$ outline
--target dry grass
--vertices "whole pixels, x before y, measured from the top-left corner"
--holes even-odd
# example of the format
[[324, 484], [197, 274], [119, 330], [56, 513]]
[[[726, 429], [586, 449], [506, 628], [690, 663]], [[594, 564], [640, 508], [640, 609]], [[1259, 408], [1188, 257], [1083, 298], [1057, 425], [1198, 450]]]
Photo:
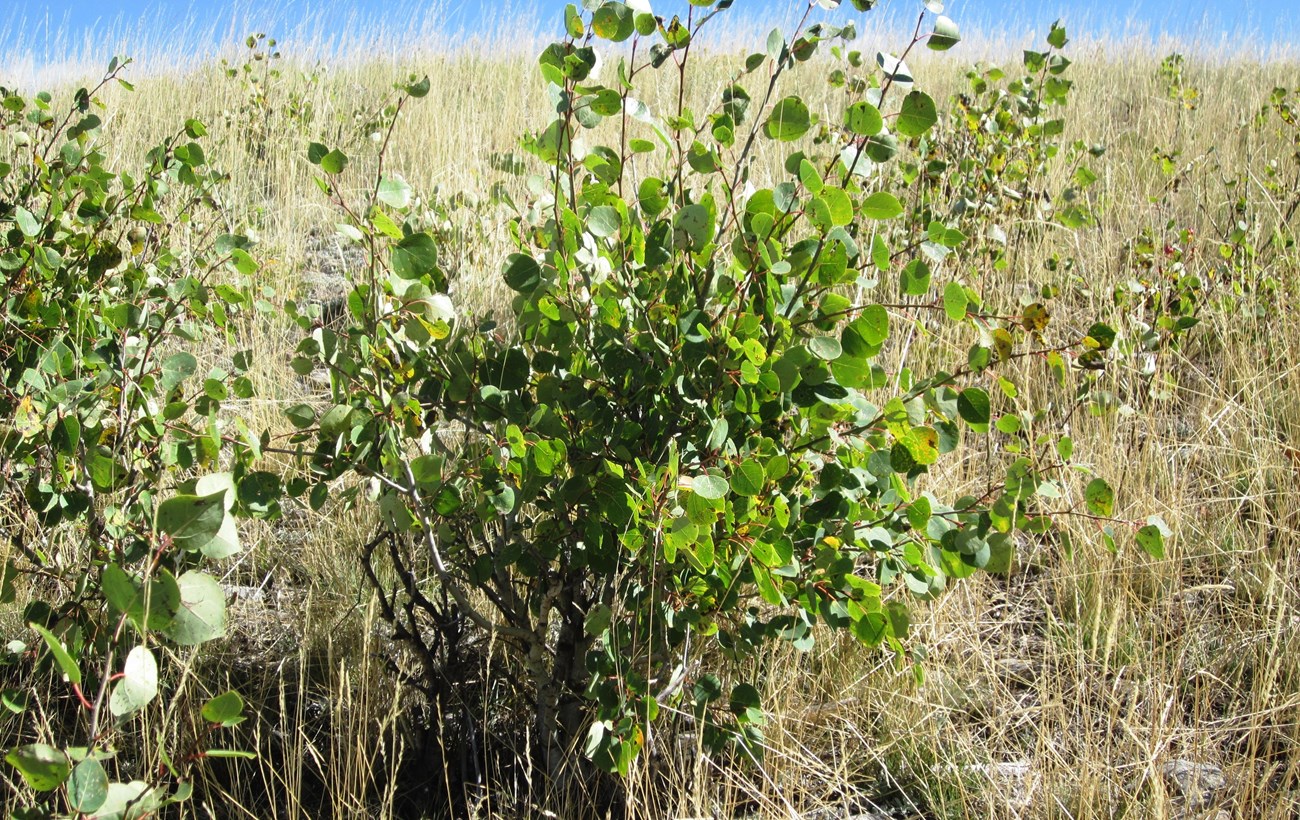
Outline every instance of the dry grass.
[[[1117, 487], [1123, 518], [1162, 514], [1177, 533], [1164, 560], [1149, 559], [1128, 545], [1112, 555], [1089, 522], [1071, 523], [1077, 549], [1071, 559], [1048, 545], [1025, 544], [1011, 577], [978, 576], [923, 611], [919, 632], [930, 653], [924, 685], [843, 637], [825, 634], [810, 654], [779, 648], [763, 663], [773, 715], [764, 765], [748, 766], [693, 753], [690, 733], [667, 739], [630, 783], [631, 816], [843, 817], [867, 813], [873, 803], [908, 818], [1289, 817], [1300, 815], [1300, 398], [1300, 260], [1294, 247], [1272, 255], [1258, 275], [1276, 280], [1272, 296], [1233, 293], [1233, 284], [1215, 272], [1216, 234], [1239, 196], [1259, 231], [1270, 231], [1297, 190], [1269, 191], [1260, 184], [1264, 163], [1288, 153], [1274, 136], [1244, 127], [1275, 85], [1300, 85], [1295, 63], [1189, 60], [1188, 80], [1203, 92], [1199, 109], [1179, 112], [1155, 76], [1160, 54], [1098, 45], [1076, 56], [1070, 135], [1110, 149], [1097, 163], [1100, 225], [1074, 233], [1050, 229], [1026, 240], [1009, 271], [982, 271], [981, 287], [993, 294], [1050, 281], [1064, 289], [1054, 322], [1074, 328], [1100, 318], [1131, 334], [1138, 316], [1117, 307], [1111, 293], [1136, 274], [1125, 264], [1125, 243], [1146, 228], [1163, 238], [1166, 222], [1195, 229], [1202, 243], [1191, 265], [1204, 277], [1210, 304], [1180, 350], [1118, 356], [1103, 384], [1124, 406], [1108, 417], [1073, 416], [1077, 458]], [[262, 712], [244, 739], [263, 755], [252, 767], [216, 767], [207, 774], [196, 817], [390, 817], [405, 805], [394, 773], [411, 771], [412, 705], [384, 666], [390, 652], [354, 558], [363, 523], [306, 515], [277, 532], [267, 531], [229, 577], [268, 590], [243, 604], [247, 625], [228, 645], [196, 660], [177, 697], [197, 701], [206, 695], [200, 682], [225, 674]], [[520, 133], [545, 121], [546, 97], [527, 52], [486, 48], [445, 57], [426, 52], [315, 64], [288, 58], [270, 87], [269, 141], [248, 141], [243, 89], [210, 63], [178, 76], [146, 69], [136, 94], [110, 93], [107, 132], [124, 163], [189, 115], [210, 123], [214, 160], [236, 173], [227, 197], [234, 219], [258, 231], [267, 283], [283, 295], [298, 291], [310, 239], [336, 221], [311, 182], [304, 143], [323, 134], [339, 144], [383, 101], [392, 81], [411, 71], [431, 74], [432, 90], [400, 123], [389, 163], [420, 191], [482, 191], [499, 180], [520, 195], [523, 181], [493, 171], [491, 154], [510, 151]], [[504, 209], [488, 211], [485, 244], [466, 254], [455, 285], [470, 310], [498, 310], [506, 298], [493, 273], [506, 245]], [[278, 403], [295, 399], [304, 388], [282, 378], [294, 336], [283, 327], [258, 326], [243, 341], [265, 365], [254, 419], [271, 424]], [[1215, 767], [1225, 780], [1202, 803], [1166, 772], [1177, 760]], [[1019, 409], [1043, 408], [1055, 395], [1039, 365], [1028, 363], [1011, 377], [1022, 387]], [[962, 65], [933, 59], [913, 66], [937, 100], [960, 87]], [[1175, 192], [1150, 159], [1154, 150], [1175, 151], [1189, 169]], [[975, 464], [955, 464], [930, 482], [949, 493], [979, 479]], [[919, 356], [941, 357], [970, 343], [936, 326]], [[362, 136], [350, 143], [356, 186], [372, 171], [375, 152]], [[726, 74], [719, 58], [696, 81], [691, 93], [709, 97]], [[1074, 266], [1050, 274], [1041, 262], [1055, 253]], [[305, 124], [286, 116], [291, 107], [313, 113]], [[476, 680], [486, 704], [491, 675]], [[1167, 378], [1171, 396], [1152, 395]]]

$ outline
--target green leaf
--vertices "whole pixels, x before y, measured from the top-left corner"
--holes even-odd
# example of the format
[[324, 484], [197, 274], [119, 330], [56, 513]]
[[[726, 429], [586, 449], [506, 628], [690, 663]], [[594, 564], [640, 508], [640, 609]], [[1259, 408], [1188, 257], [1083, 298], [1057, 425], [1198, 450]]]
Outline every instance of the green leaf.
[[137, 587], [128, 574], [117, 564], [111, 563], [105, 566], [101, 578], [101, 585], [105, 598], [114, 608], [123, 613], [127, 612], [137, 598], [138, 594]]
[[828, 208], [831, 225], [836, 227], [845, 226], [852, 222], [854, 214], [852, 202], [848, 195], [842, 189], [835, 187], [828, 187], [823, 189], [820, 196], [825, 202]]
[[239, 502], [246, 510], [251, 511], [254, 515], [269, 514], [273, 512], [283, 493], [283, 486], [280, 476], [272, 471], [252, 471], [239, 480], [237, 493]]
[[174, 577], [165, 569], [150, 579], [147, 596], [144, 588], [116, 564], [109, 564], [104, 568], [101, 583], [105, 596], [116, 610], [127, 615], [138, 628], [160, 630], [168, 625], [180, 605], [180, 594]]
[[804, 135], [811, 128], [811, 115], [805, 103], [799, 97], [791, 96], [782, 100], [775, 105], [763, 129], [768, 137], [782, 141], [792, 141]]
[[1047, 39], [1049, 44], [1054, 48], [1060, 49], [1065, 47], [1068, 42], [1067, 32], [1064, 26], [1061, 25], [1061, 21], [1057, 20], [1052, 25]]
[[937, 122], [937, 112], [934, 100], [922, 91], [912, 91], [904, 98], [901, 109], [895, 124], [895, 131], [902, 136], [911, 137], [918, 137], [923, 135], [931, 129]]
[[965, 318], [968, 305], [968, 298], [964, 288], [959, 283], [951, 282], [944, 287], [943, 302], [946, 314], [953, 321], [961, 321]]
[[191, 353], [181, 351], [170, 355], [162, 362], [162, 373], [160, 381], [160, 386], [164, 394], [169, 394], [182, 382], [194, 374], [197, 368], [197, 359]]
[[878, 109], [866, 101], [860, 101], [848, 107], [845, 113], [845, 125], [851, 132], [860, 136], [873, 136], [879, 133], [883, 126], [883, 119]]
[[443, 463], [442, 456], [435, 454], [428, 454], [413, 459], [410, 463], [411, 472], [417, 485], [423, 488], [429, 488], [438, 485], [441, 481], [441, 474]]
[[23, 235], [28, 238], [33, 238], [40, 232], [41, 226], [32, 213], [20, 205], [15, 207], [14, 212], [14, 218]]
[[932, 273], [930, 266], [922, 258], [918, 257], [909, 262], [900, 273], [900, 284], [902, 291], [905, 295], [918, 296], [926, 296], [930, 289]]
[[206, 573], [191, 570], [178, 577], [177, 582], [181, 596], [181, 605], [172, 621], [164, 631], [170, 638], [179, 644], [189, 646], [221, 637], [225, 634], [226, 615], [225, 594], [217, 580]]
[[110, 783], [105, 801], [95, 813], [90, 816], [90, 820], [138, 820], [149, 815], [162, 804], [159, 793], [141, 781], [135, 780], [128, 783]]
[[799, 163], [798, 171], [800, 180], [808, 192], [814, 195], [820, 194], [824, 186], [824, 182], [820, 174], [815, 165], [806, 158], [802, 158]]
[[[203, 551], [221, 534], [227, 515], [226, 500], [227, 490], [222, 489], [205, 496], [189, 495], [179, 495], [165, 501], [158, 507], [157, 518], [158, 529], [169, 535], [177, 546], [188, 551]], [[218, 547], [225, 548], [229, 544], [223, 541]]]
[[621, 219], [617, 210], [610, 206], [597, 206], [591, 210], [587, 218], [587, 228], [594, 236], [602, 238], [613, 236], [621, 230]]
[[571, 3], [566, 5], [564, 12], [565, 27], [567, 35], [574, 39], [581, 38], [585, 33], [585, 28], [577, 7]]
[[118, 718], [136, 712], [152, 701], [158, 694], [158, 673], [156, 661], [149, 649], [143, 646], [137, 646], [131, 650], [127, 657], [123, 671], [123, 676], [115, 686], [109, 700], [110, 712]]
[[932, 506], [928, 498], [923, 496], [914, 500], [907, 508], [906, 513], [908, 521], [914, 530], [921, 531], [927, 527], [932, 516]]
[[761, 698], [759, 692], [752, 684], [742, 683], [733, 688], [729, 701], [730, 710], [743, 722], [760, 725], [766, 721], [761, 708]]
[[541, 268], [537, 261], [530, 256], [514, 252], [507, 257], [503, 271], [504, 280], [511, 289], [526, 294], [532, 293], [541, 284]]
[[427, 232], [419, 232], [406, 237], [390, 249], [390, 261], [393, 273], [403, 280], [415, 280], [436, 273], [438, 256], [436, 245], [432, 237]]
[[956, 45], [960, 40], [958, 27], [954, 21], [941, 14], [936, 18], [932, 32], [927, 41], [927, 47], [936, 51], [945, 51]]
[[873, 238], [872, 242], [871, 255], [872, 264], [879, 270], [883, 272], [888, 270], [890, 266], [891, 256], [888, 244], [878, 232]]
[[651, 218], [656, 217], [668, 206], [669, 200], [665, 183], [661, 180], [653, 176], [643, 179], [638, 188], [638, 202], [643, 212]]
[[232, 690], [226, 692], [211, 699], [202, 707], [201, 712], [203, 719], [213, 724], [219, 724], [225, 727], [233, 726], [243, 721], [244, 699], [236, 692]]
[[588, 613], [584, 623], [584, 631], [587, 636], [596, 637], [606, 632], [612, 619], [613, 613], [611, 608], [604, 604], [599, 604], [591, 609]]
[[430, 89], [430, 78], [426, 75], [419, 80], [405, 84], [402, 89], [411, 97], [418, 99], [426, 96]]
[[882, 132], [868, 138], [864, 146], [864, 152], [871, 161], [880, 164], [888, 161], [898, 154], [900, 147], [898, 139], [893, 134]]
[[102, 806], [107, 798], [109, 783], [108, 777], [101, 763], [94, 757], [83, 760], [72, 770], [67, 782], [69, 806], [74, 812], [85, 814], [94, 812]]
[[[869, 355], [854, 355], [848, 345], [856, 343], [859, 347], [866, 343], [856, 341], [857, 334], [850, 325], [843, 330], [844, 338], [844, 354], [831, 363], [831, 370], [837, 384], [844, 388], [864, 389], [872, 386], [874, 374]], [[867, 353], [874, 354], [874, 351], [868, 350]]]
[[889, 336], [889, 318], [888, 311], [881, 305], [875, 304], [867, 306], [853, 324], [863, 338], [871, 345], [880, 346]]
[[1149, 556], [1156, 559], [1163, 559], [1166, 553], [1164, 547], [1166, 539], [1171, 536], [1172, 532], [1160, 516], [1152, 516], [1147, 519], [1148, 523], [1137, 531], [1135, 538], [1137, 545]]
[[882, 191], [871, 195], [862, 203], [861, 211], [862, 215], [875, 220], [883, 220], [895, 218], [901, 215], [904, 209], [900, 201], [893, 195], [887, 192]]
[[379, 184], [376, 194], [377, 200], [391, 207], [401, 209], [409, 206], [412, 195], [412, 190], [409, 184], [400, 178], [390, 177], [384, 177]]
[[871, 647], [879, 646], [888, 634], [888, 625], [883, 615], [878, 612], [869, 612], [853, 623], [851, 630], [854, 636], [863, 643]]
[[610, 0], [599, 7], [593, 15], [591, 24], [592, 30], [598, 37], [615, 42], [621, 42], [629, 38], [635, 32], [635, 21], [633, 13], [625, 4], [616, 0]]
[[741, 463], [733, 473], [730, 482], [731, 489], [737, 495], [745, 497], [752, 497], [757, 496], [762, 492], [767, 474], [762, 464], [755, 459], [750, 459]]
[[685, 235], [690, 240], [691, 248], [697, 252], [701, 251], [713, 237], [714, 228], [708, 208], [702, 204], [696, 203], [687, 206], [679, 211], [674, 218], [674, 227]]
[[1086, 486], [1084, 497], [1087, 508], [1094, 515], [1106, 518], [1113, 516], [1115, 499], [1113, 490], [1103, 478], [1095, 478]]
[[11, 749], [5, 757], [6, 762], [18, 770], [30, 787], [37, 792], [51, 791], [62, 785], [69, 777], [71, 769], [67, 755], [61, 750], [44, 744], [34, 743]]
[[990, 399], [986, 391], [980, 388], [967, 388], [959, 394], [957, 403], [959, 416], [978, 432], [987, 432], [991, 415]]
[[842, 348], [839, 340], [831, 336], [815, 336], [809, 340], [808, 349], [817, 357], [826, 361], [832, 361], [840, 357], [842, 353]]
[[878, 52], [876, 56], [877, 63], [881, 68], [883, 75], [887, 78], [897, 83], [909, 84], [913, 82], [913, 77], [910, 70], [904, 61], [892, 55]]
[[[638, 34], [644, 37], [654, 34], [657, 29], [657, 23], [653, 14], [646, 12], [637, 11], [634, 17], [636, 30]], [[650, 8], [647, 3], [645, 8]]]
[[54, 658], [57, 665], [68, 682], [79, 685], [82, 680], [81, 673], [78, 665], [69, 653], [62, 642], [49, 630], [35, 623], [28, 625], [42, 637]]
[[545, 476], [550, 476], [562, 465], [567, 462], [567, 450], [562, 440], [541, 440], [534, 443], [531, 452], [533, 462], [539, 473]]
[[342, 173], [347, 166], [349, 160], [347, 156], [339, 150], [335, 149], [324, 155], [320, 160], [320, 166], [325, 173], [332, 175], [336, 175]]
[[696, 475], [692, 480], [692, 490], [703, 499], [716, 500], [725, 497], [728, 491], [729, 484], [723, 477], [707, 474]]

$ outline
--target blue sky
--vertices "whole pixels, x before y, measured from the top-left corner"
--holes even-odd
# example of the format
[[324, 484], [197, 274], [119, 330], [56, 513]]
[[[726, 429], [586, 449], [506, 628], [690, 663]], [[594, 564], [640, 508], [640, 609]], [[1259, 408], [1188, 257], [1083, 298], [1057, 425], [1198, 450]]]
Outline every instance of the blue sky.
[[[558, 33], [564, 0], [497, 0], [491, 3], [468, 0], [197, 0], [0, 0], [0, 84], [8, 73], [39, 68], [45, 60], [84, 58], [97, 63], [120, 51], [138, 55], [152, 45], [173, 54], [175, 42], [183, 42], [190, 51], [212, 50], [212, 43], [236, 43], [253, 30], [265, 30], [291, 42], [297, 26], [312, 32], [399, 32], [403, 33], [476, 29], [486, 19], [490, 30], [530, 35]], [[1006, 34], [1014, 39], [1028, 32], [1044, 32], [1055, 18], [1065, 18], [1073, 35], [1103, 36], [1106, 32], [1164, 34], [1196, 39], [1220, 48], [1238, 43], [1290, 46], [1300, 41], [1300, 18], [1294, 0], [1004, 0], [949, 0], [946, 11], [968, 32], [979, 31]], [[732, 13], [759, 19], [779, 17], [800, 0], [736, 0]], [[883, 15], [913, 16], [921, 7], [921, 0], [882, 0]], [[651, 0], [657, 14], [670, 14], [685, 8], [685, 0]], [[137, 43], [140, 33], [147, 32], [153, 43]], [[838, 15], [845, 18], [852, 12], [847, 1]]]

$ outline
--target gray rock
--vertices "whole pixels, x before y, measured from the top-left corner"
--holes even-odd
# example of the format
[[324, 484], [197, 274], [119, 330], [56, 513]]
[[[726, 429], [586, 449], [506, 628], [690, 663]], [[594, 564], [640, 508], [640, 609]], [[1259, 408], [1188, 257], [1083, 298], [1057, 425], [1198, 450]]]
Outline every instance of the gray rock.
[[1186, 799], [1188, 806], [1195, 808], [1209, 805], [1227, 785], [1227, 780], [1221, 768], [1215, 765], [1186, 759], [1176, 759], [1165, 762], [1163, 769], [1163, 775], [1171, 793]]

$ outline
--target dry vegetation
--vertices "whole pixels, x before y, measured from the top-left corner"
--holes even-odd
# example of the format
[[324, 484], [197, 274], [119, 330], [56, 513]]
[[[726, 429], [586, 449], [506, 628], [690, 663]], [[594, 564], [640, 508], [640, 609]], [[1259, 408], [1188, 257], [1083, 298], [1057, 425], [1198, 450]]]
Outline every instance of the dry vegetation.
[[[1151, 314], [1114, 297], [1136, 279], [1162, 287], [1161, 270], [1138, 267], [1131, 241], [1147, 231], [1160, 251], [1190, 228], [1184, 264], [1204, 282], [1200, 322], [1173, 347], [1119, 354], [1104, 377], [1118, 409], [1099, 417], [1080, 410], [1071, 422], [1077, 457], [1115, 485], [1122, 519], [1160, 513], [1176, 533], [1164, 560], [1150, 559], [1127, 543], [1110, 553], [1094, 521], [1073, 520], [1074, 555], [1026, 542], [1009, 577], [979, 575], [926, 609], [920, 635], [930, 651], [923, 686], [880, 656], [828, 634], [807, 654], [782, 649], [766, 660], [768, 695], [775, 707], [762, 769], [693, 755], [689, 736], [666, 741], [632, 777], [630, 815], [650, 817], [875, 817], [997, 817], [1296, 817], [1300, 808], [1300, 481], [1300, 249], [1269, 246], [1271, 231], [1296, 217], [1296, 152], [1272, 120], [1260, 129], [1251, 124], [1273, 87], [1300, 85], [1296, 64], [1189, 58], [1183, 79], [1201, 95], [1193, 111], [1168, 98], [1157, 52], [1099, 48], [1074, 51], [1076, 89], [1068, 112], [1072, 137], [1108, 147], [1096, 164], [1099, 224], [1072, 232], [1047, 226], [1024, 241], [1009, 270], [979, 272], [988, 291], [1060, 287], [1053, 322], [1069, 325], [1104, 319], [1132, 339]], [[236, 636], [196, 658], [189, 688], [223, 675], [260, 711], [243, 740], [262, 754], [258, 763], [214, 766], [196, 817], [377, 817], [411, 812], [403, 792], [421, 777], [416, 726], [426, 718], [384, 667], [390, 649], [354, 556], [369, 531], [366, 522], [302, 514], [253, 535], [259, 544], [229, 570], [228, 582], [240, 586]], [[316, 190], [304, 153], [307, 139], [365, 140], [361, 124], [393, 80], [413, 70], [433, 78], [429, 98], [409, 108], [397, 129], [389, 164], [421, 192], [484, 192], [499, 181], [518, 193], [525, 181], [493, 169], [492, 154], [511, 151], [519, 134], [545, 120], [546, 99], [529, 53], [517, 49], [310, 64], [295, 58], [290, 45], [266, 82], [267, 105], [248, 114], [248, 87], [213, 63], [179, 77], [144, 71], [134, 95], [113, 91], [106, 128], [124, 159], [189, 114], [210, 123], [213, 160], [235, 172], [226, 205], [259, 234], [264, 282], [283, 296], [303, 293], [304, 271], [321, 267], [312, 238], [329, 234], [335, 221]], [[507, 249], [508, 210], [478, 201], [488, 230], [462, 249], [453, 290], [472, 311], [493, 312], [508, 298], [493, 277]], [[247, 342], [265, 368], [254, 418], [277, 424], [274, 403], [302, 395], [302, 384], [278, 383], [295, 339], [287, 327], [249, 327]], [[1240, 219], [1260, 255], [1247, 273], [1231, 274], [1218, 255], [1223, 231]], [[967, 55], [914, 65], [937, 100], [961, 90]], [[1013, 378], [1022, 388], [1019, 408], [1045, 407], [1042, 364], [1027, 360]], [[474, 669], [464, 682], [471, 704], [492, 703], [492, 670]], [[958, 462], [928, 480], [959, 488], [978, 472]], [[918, 346], [963, 344], [953, 332], [936, 327]], [[488, 736], [503, 714], [434, 717], [479, 722]], [[480, 795], [487, 816], [502, 785], [485, 782]], [[1156, 153], [1173, 156], [1174, 174], [1162, 173]], [[5, 634], [17, 629], [16, 614], [4, 613]], [[712, 95], [705, 72], [695, 91]], [[718, 83], [729, 61], [715, 57]]]

